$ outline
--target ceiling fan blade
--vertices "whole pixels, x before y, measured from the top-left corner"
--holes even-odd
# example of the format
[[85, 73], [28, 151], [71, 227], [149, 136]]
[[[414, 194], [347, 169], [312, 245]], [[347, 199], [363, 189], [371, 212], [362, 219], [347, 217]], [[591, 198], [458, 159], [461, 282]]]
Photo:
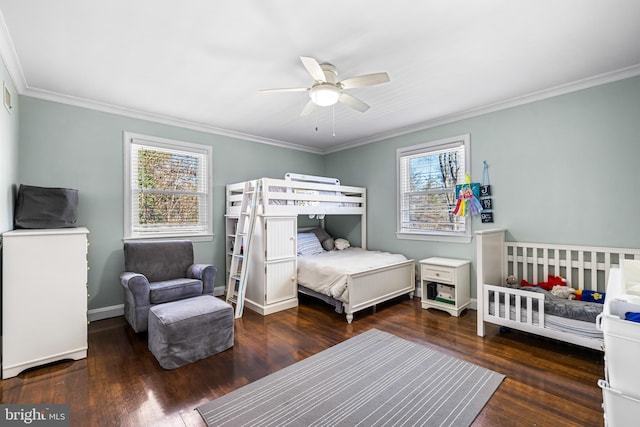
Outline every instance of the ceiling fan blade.
[[316, 108], [316, 104], [314, 103], [310, 100], [305, 106], [302, 111], [300, 115], [302, 116], [306, 116], [312, 113]]
[[300, 57], [301, 60], [304, 66], [309, 73], [313, 79], [319, 82], [324, 82], [326, 79], [325, 74], [319, 63], [318, 63], [316, 59], [309, 57]]
[[286, 88], [266, 89], [261, 90], [258, 92], [293, 92], [308, 91], [309, 89], [310, 88], [299, 87], [297, 88]]
[[389, 76], [385, 71], [380, 73], [376, 73], [358, 76], [346, 79], [340, 82], [340, 86], [344, 89], [349, 89], [375, 85], [391, 81], [390, 80]]
[[363, 112], [367, 111], [371, 107], [362, 101], [346, 93], [342, 93], [339, 98], [339, 102], [352, 108], [358, 111]]

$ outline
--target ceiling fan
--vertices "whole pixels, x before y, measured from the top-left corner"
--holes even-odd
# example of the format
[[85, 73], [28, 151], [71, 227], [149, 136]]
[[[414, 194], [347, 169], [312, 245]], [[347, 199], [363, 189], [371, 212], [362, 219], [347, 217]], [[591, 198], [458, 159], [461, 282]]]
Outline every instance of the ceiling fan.
[[334, 65], [327, 63], [320, 64], [316, 59], [309, 57], [300, 57], [304, 66], [315, 82], [311, 87], [284, 88], [278, 89], [269, 89], [261, 90], [261, 92], [287, 92], [308, 91], [310, 100], [302, 110], [301, 115], [305, 116], [311, 113], [318, 106], [328, 106], [333, 105], [339, 102], [356, 110], [362, 112], [366, 111], [371, 107], [357, 98], [343, 91], [347, 89], [357, 88], [375, 85], [391, 81], [388, 74], [384, 72], [362, 75], [346, 79], [341, 81], [337, 81], [337, 71]]

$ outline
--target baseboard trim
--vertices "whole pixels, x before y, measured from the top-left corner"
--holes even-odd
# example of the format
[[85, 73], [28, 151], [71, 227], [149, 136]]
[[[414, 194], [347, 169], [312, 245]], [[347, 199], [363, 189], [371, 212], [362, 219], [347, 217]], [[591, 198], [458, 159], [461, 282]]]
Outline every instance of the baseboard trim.
[[[88, 312], [88, 321], [95, 321], [124, 315], [124, 304], [119, 304], [121, 305], [117, 305], [90, 310]], [[477, 299], [473, 298], [470, 301], [469, 309], [477, 310]], [[214, 289], [214, 294], [218, 296], [224, 294], [224, 287]], [[419, 286], [416, 290], [416, 297], [421, 298], [421, 289]]]
[[95, 321], [124, 315], [124, 304], [121, 304], [112, 306], [95, 309], [89, 310], [87, 316], [89, 321]]

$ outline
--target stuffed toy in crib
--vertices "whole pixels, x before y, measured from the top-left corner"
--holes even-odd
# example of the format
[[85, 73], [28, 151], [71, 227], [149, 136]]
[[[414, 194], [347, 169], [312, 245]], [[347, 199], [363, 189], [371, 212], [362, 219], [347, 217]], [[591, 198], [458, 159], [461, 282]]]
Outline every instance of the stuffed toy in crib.
[[556, 285], [550, 290], [551, 294], [560, 298], [565, 298], [571, 300], [575, 300], [589, 302], [604, 303], [606, 293], [594, 291], [586, 290], [577, 290], [565, 285]]
[[572, 288], [565, 285], [556, 285], [550, 290], [551, 294], [557, 297], [572, 300], [576, 299], [576, 290]]
[[576, 300], [584, 301], [589, 302], [594, 302], [603, 304], [605, 300], [606, 294], [607, 293], [588, 290], [576, 290], [575, 297]]
[[566, 281], [563, 277], [559, 276], [548, 275], [548, 282], [541, 282], [537, 284], [531, 284], [525, 280], [521, 280], [521, 286], [528, 286], [533, 287], [537, 286], [548, 291], [551, 291], [553, 287], [558, 285], [562, 286], [566, 286]]
[[607, 293], [588, 290], [576, 290], [567, 285], [567, 280], [560, 276], [548, 275], [548, 282], [543, 282], [536, 284], [531, 284], [524, 280], [521, 281], [521, 286], [528, 286], [532, 287], [537, 286], [551, 292], [552, 295], [565, 299], [599, 303], [604, 303], [606, 294]]

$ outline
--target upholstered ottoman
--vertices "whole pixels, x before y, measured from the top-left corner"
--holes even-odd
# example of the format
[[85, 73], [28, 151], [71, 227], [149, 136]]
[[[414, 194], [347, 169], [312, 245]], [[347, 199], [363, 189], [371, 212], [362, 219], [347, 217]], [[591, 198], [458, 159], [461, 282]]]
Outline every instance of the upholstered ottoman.
[[207, 357], [232, 347], [234, 342], [234, 313], [231, 305], [211, 295], [204, 295], [152, 306], [149, 313], [148, 344], [150, 350], [164, 369], [174, 369]]

